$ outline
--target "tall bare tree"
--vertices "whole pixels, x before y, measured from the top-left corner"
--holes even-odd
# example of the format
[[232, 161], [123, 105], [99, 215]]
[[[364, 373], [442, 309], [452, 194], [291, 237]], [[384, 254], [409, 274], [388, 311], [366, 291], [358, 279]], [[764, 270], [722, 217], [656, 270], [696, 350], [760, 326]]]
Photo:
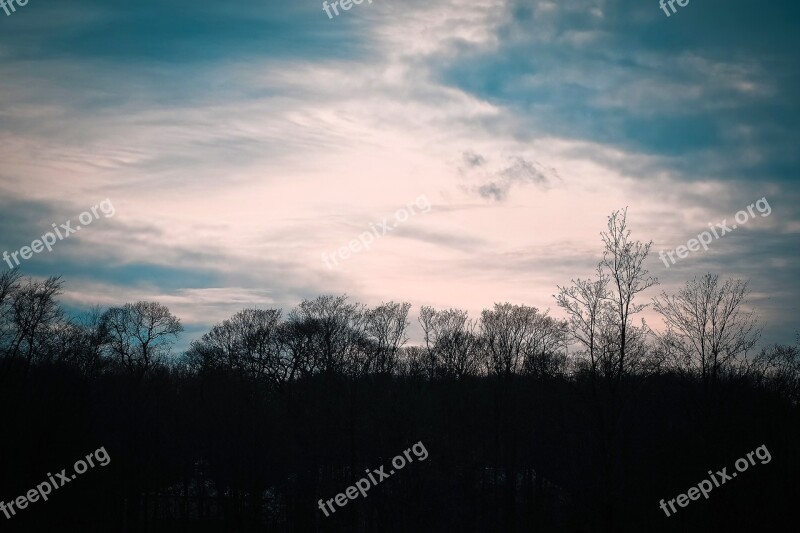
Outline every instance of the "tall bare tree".
[[601, 233], [605, 249], [600, 265], [608, 273], [610, 289], [609, 296], [618, 333], [619, 346], [615, 368], [618, 379], [624, 374], [629, 337], [629, 332], [632, 328], [631, 316], [642, 311], [648, 305], [633, 303], [637, 294], [658, 283], [657, 278], [650, 277], [643, 265], [653, 241], [645, 243], [631, 239], [631, 232], [627, 226], [627, 208], [621, 211], [615, 211], [608, 217], [607, 230]]

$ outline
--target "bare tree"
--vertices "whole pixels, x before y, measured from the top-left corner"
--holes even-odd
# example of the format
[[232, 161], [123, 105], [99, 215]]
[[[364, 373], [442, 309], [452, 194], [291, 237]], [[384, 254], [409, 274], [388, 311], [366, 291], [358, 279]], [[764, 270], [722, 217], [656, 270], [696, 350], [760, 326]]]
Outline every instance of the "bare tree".
[[479, 345], [479, 338], [475, 332], [476, 326], [475, 322], [469, 319], [467, 311], [455, 309], [449, 309], [438, 311], [428, 306], [423, 306], [418, 319], [424, 334], [428, 372], [431, 377], [435, 376], [452, 377], [456, 379], [462, 379], [467, 376], [476, 375], [480, 370], [481, 363]]
[[508, 378], [520, 372], [526, 357], [531, 357], [546, 345], [551, 346], [557, 343], [557, 330], [561, 325], [556, 326], [545, 320], [546, 315], [540, 314], [537, 308], [524, 305], [513, 305], [509, 303], [494, 304], [494, 309], [482, 311], [480, 323], [481, 336], [487, 356], [487, 367], [489, 372], [504, 378]]
[[746, 373], [758, 381], [762, 382], [782, 396], [788, 398], [796, 405], [800, 402], [800, 335], [798, 335], [795, 346], [777, 344], [761, 350], [752, 361], [747, 361], [741, 373]]
[[279, 331], [281, 310], [270, 310], [246, 309], [237, 313], [232, 317], [215, 326], [194, 345], [192, 354], [200, 357], [201, 364], [207, 366], [220, 366], [239, 370], [254, 379], [267, 379], [276, 384], [284, 382], [283, 369], [280, 363], [281, 346]]
[[204, 334], [203, 338], [191, 342], [189, 348], [185, 353], [182, 359], [182, 364], [185, 364], [190, 373], [195, 373], [199, 374], [213, 371], [223, 367], [224, 354], [220, 349], [208, 342]]
[[207, 371], [219, 369], [240, 369], [240, 362], [239, 357], [240, 351], [238, 347], [239, 343], [235, 336], [234, 328], [229, 326], [231, 322], [227, 320], [214, 326], [198, 340], [192, 342], [187, 353], [188, 360], [193, 367]]
[[18, 269], [4, 271], [0, 276], [0, 351], [9, 357], [16, 337], [13, 318], [13, 308], [12, 303], [15, 295], [18, 291], [20, 287], [20, 281], [21, 275]]
[[567, 313], [569, 331], [572, 337], [583, 346], [589, 358], [591, 375], [596, 377], [597, 371], [597, 347], [599, 343], [600, 329], [603, 323], [603, 313], [608, 311], [610, 297], [607, 286], [609, 280], [602, 267], [598, 265], [596, 278], [592, 280], [583, 280], [579, 278], [571, 282], [573, 286], [565, 287], [558, 286], [559, 293], [555, 296], [558, 305]]
[[408, 315], [411, 304], [403, 303], [387, 302], [367, 311], [365, 315], [365, 333], [374, 346], [375, 352], [373, 363], [375, 373], [388, 374], [393, 371], [397, 363], [398, 350], [408, 341], [406, 330], [409, 324]]
[[760, 331], [754, 312], [746, 310], [748, 290], [746, 282], [730, 279], [720, 284], [719, 275], [709, 274], [690, 280], [677, 295], [669, 296], [665, 293], [653, 299], [655, 310], [663, 317], [667, 327], [667, 331], [661, 343], [667, 343], [677, 361], [678, 366], [698, 372], [704, 383], [709, 384], [715, 381], [721, 368], [738, 356], [744, 354], [754, 347], [760, 335]]
[[[584, 346], [589, 355], [593, 402], [597, 420], [603, 469], [603, 481], [609, 489], [613, 488], [618, 455], [619, 423], [625, 402], [629, 400], [631, 391], [621, 386], [624, 375], [651, 366], [647, 351], [646, 337], [649, 330], [644, 322], [637, 329], [632, 322], [632, 316], [642, 311], [647, 306], [635, 302], [637, 294], [658, 283], [643, 266], [652, 244], [633, 240], [627, 225], [627, 209], [615, 211], [608, 217], [607, 228], [601, 235], [604, 246], [603, 256], [598, 266], [596, 279], [587, 281], [573, 281], [573, 287], [560, 288], [556, 299], [560, 307], [568, 313], [572, 335]], [[602, 504], [607, 509], [613, 508], [614, 500], [611, 491], [605, 491]], [[598, 377], [602, 377], [605, 388], [598, 387]]]
[[167, 307], [155, 302], [140, 301], [135, 303], [109, 309], [103, 314], [101, 321], [103, 334], [107, 336], [109, 348], [114, 359], [124, 367], [135, 372], [141, 377], [165, 357], [176, 337], [183, 329], [179, 319], [170, 313]]
[[108, 343], [101, 325], [102, 312], [99, 307], [95, 307], [75, 318], [71, 318], [62, 322], [50, 329], [48, 346], [41, 348], [41, 357], [49, 361], [64, 364], [78, 369], [85, 378], [96, 376], [103, 366], [103, 347]]
[[433, 377], [433, 371], [429, 364], [430, 360], [427, 348], [422, 346], [405, 346], [398, 352], [398, 363], [396, 369], [398, 375], [420, 379], [430, 378]]
[[296, 332], [305, 335], [309, 344], [310, 366], [316, 371], [327, 374], [342, 373], [357, 375], [365, 373], [371, 365], [370, 353], [365, 353], [364, 316], [363, 305], [347, 302], [347, 296], [320, 296], [313, 300], [305, 300], [289, 314], [288, 320], [296, 324]]
[[631, 240], [631, 232], [627, 227], [627, 209], [620, 211], [614, 211], [608, 218], [607, 231], [602, 232], [601, 235], [605, 248], [601, 265], [608, 273], [610, 289], [609, 294], [618, 333], [619, 347], [614, 367], [618, 379], [622, 377], [626, 367], [626, 358], [629, 339], [629, 332], [632, 326], [630, 322], [631, 316], [642, 311], [648, 304], [635, 304], [634, 300], [637, 294], [658, 283], [656, 278], [648, 276], [648, 272], [643, 266], [653, 241], [647, 243]]
[[567, 321], [554, 319], [545, 313], [535, 315], [532, 333], [524, 354], [523, 371], [527, 374], [542, 378], [547, 378], [562, 374], [566, 368], [566, 349], [568, 333], [568, 326]]
[[279, 334], [281, 351], [280, 360], [284, 372], [285, 382], [290, 382], [300, 376], [312, 374], [315, 370], [316, 357], [314, 352], [315, 346], [315, 334], [318, 330], [315, 323], [307, 321], [288, 320], [280, 324]]
[[23, 285], [19, 285], [12, 294], [11, 313], [13, 328], [13, 337], [8, 357], [13, 361], [19, 354], [24, 354], [26, 362], [30, 364], [39, 347], [47, 343], [50, 330], [63, 320], [64, 314], [56, 299], [62, 290], [63, 283], [59, 277], [48, 278], [40, 282], [30, 279]]

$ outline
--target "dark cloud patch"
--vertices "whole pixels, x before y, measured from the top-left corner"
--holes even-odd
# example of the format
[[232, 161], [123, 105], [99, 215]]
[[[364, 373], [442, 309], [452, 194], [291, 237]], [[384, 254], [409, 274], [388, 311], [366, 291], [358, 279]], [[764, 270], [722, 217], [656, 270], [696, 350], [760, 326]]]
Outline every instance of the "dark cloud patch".
[[507, 180], [511, 182], [539, 184], [547, 184], [549, 180], [544, 174], [543, 171], [537, 163], [532, 163], [520, 157], [515, 157], [511, 166], [501, 171], [500, 175]]
[[464, 162], [471, 168], [482, 166], [486, 163], [486, 159], [482, 155], [469, 151], [462, 153]]
[[551, 184], [551, 179], [548, 175], [558, 176], [554, 169], [547, 169], [538, 163], [529, 161], [521, 157], [511, 157], [509, 165], [494, 174], [490, 180], [474, 189], [482, 198], [499, 202], [506, 199], [511, 189], [516, 185], [536, 185], [544, 188]]
[[505, 182], [501, 183], [491, 182], [478, 187], [478, 193], [484, 198], [499, 201], [505, 200], [511, 183]]

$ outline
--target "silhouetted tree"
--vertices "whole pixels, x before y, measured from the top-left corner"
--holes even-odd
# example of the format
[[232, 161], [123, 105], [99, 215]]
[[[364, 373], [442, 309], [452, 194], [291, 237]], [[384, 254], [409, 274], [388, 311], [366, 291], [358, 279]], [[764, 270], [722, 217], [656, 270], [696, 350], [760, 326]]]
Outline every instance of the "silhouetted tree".
[[411, 304], [403, 303], [388, 302], [366, 311], [364, 332], [374, 347], [375, 353], [373, 358], [374, 372], [380, 374], [388, 374], [393, 372], [397, 363], [398, 352], [408, 340], [406, 330], [409, 324], [408, 315]]
[[562, 374], [566, 368], [566, 350], [568, 339], [568, 326], [567, 321], [553, 318], [544, 313], [538, 313], [534, 320], [533, 329], [525, 350], [522, 369], [523, 373], [535, 376], [539, 378], [547, 378]]
[[425, 343], [425, 364], [429, 376], [453, 378], [458, 380], [475, 375], [480, 371], [481, 359], [480, 340], [475, 332], [476, 325], [473, 320], [469, 319], [467, 311], [455, 309], [447, 309], [438, 311], [428, 306], [422, 306], [418, 319], [423, 331]]
[[764, 383], [778, 394], [791, 400], [795, 405], [800, 404], [800, 334], [794, 346], [778, 344], [768, 347], [763, 347], [750, 366], [745, 366], [746, 374], [759, 382]]
[[59, 277], [51, 277], [41, 282], [28, 279], [26, 283], [18, 286], [11, 294], [11, 321], [13, 325], [13, 336], [8, 356], [12, 361], [20, 355], [24, 356], [25, 362], [29, 365], [37, 352], [42, 353], [47, 351], [38, 349], [48, 343], [50, 331], [64, 318], [63, 312], [56, 299], [61, 292], [63, 283]]
[[570, 336], [583, 347], [588, 357], [592, 379], [596, 378], [599, 357], [597, 353], [603, 326], [607, 325], [609, 321], [605, 319], [609, 311], [610, 296], [607, 287], [609, 279], [600, 265], [597, 266], [597, 278], [590, 280], [574, 279], [569, 287], [558, 287], [559, 293], [555, 296], [557, 304], [567, 313]]
[[665, 293], [653, 299], [655, 310], [663, 317], [668, 329], [663, 339], [674, 351], [676, 358], [671, 362], [679, 368], [697, 371], [705, 385], [713, 385], [721, 369], [739, 355], [743, 355], [755, 346], [760, 334], [754, 312], [746, 310], [747, 283], [740, 280], [730, 280], [720, 283], [719, 276], [710, 274], [689, 281], [677, 295], [670, 296]]
[[0, 353], [2, 353], [5, 359], [10, 356], [12, 345], [13, 347], [16, 336], [13, 319], [14, 314], [12, 305], [15, 294], [19, 291], [21, 274], [18, 269], [4, 271], [0, 276]]
[[364, 328], [364, 306], [348, 303], [346, 296], [321, 296], [312, 300], [305, 300], [289, 314], [288, 320], [301, 326], [294, 328], [295, 332], [303, 335], [308, 339], [310, 348], [310, 366], [318, 372], [329, 375], [342, 373], [360, 375], [371, 365], [371, 354], [363, 352]]
[[615, 365], [618, 379], [624, 375], [629, 338], [629, 332], [632, 326], [630, 320], [631, 316], [642, 311], [648, 305], [633, 303], [637, 294], [658, 283], [657, 279], [649, 276], [643, 265], [653, 241], [647, 243], [631, 240], [631, 232], [627, 226], [627, 209], [613, 212], [608, 218], [607, 230], [600, 233], [605, 247], [601, 264], [609, 275], [609, 295], [618, 332], [618, 347], [617, 360]]
[[107, 339], [109, 349], [112, 359], [122, 367], [132, 371], [139, 376], [146, 374], [154, 365], [163, 361], [176, 337], [183, 329], [180, 320], [169, 312], [167, 307], [155, 302], [140, 301], [136, 303], [108, 309], [102, 316], [101, 323], [103, 334]]
[[104, 365], [103, 349], [109, 341], [101, 322], [102, 312], [98, 306], [74, 319], [65, 320], [51, 329], [47, 356], [48, 360], [74, 367], [86, 378], [95, 377]]

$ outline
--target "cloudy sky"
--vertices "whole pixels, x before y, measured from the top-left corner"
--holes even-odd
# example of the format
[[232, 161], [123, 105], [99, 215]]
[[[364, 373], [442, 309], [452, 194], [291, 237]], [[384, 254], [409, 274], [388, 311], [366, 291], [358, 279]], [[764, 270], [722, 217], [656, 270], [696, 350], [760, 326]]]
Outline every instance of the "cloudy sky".
[[[346, 293], [368, 305], [394, 299], [422, 305], [462, 307], [475, 314], [501, 300], [554, 309], [556, 285], [590, 275], [601, 253], [600, 233], [611, 211], [626, 206], [635, 238], [655, 241], [647, 267], [662, 283], [648, 297], [707, 272], [748, 279], [769, 341], [791, 341], [798, 326], [800, 208], [798, 19], [800, 4], [788, 1], [694, 0], [667, 18], [656, 1], [568, 0], [552, 1], [367, 0], [329, 19], [318, 0], [269, 0], [207, 1], [31, 0], [8, 17], [0, 10], [0, 251], [15, 252], [52, 228], [109, 198], [116, 210], [21, 264], [24, 275], [64, 275], [64, 302], [74, 309], [146, 299], [166, 303], [188, 328], [182, 344], [244, 307], [289, 307], [315, 295]], [[667, 269], [656, 252], [674, 249], [708, 228], [765, 197], [770, 215], [760, 215]], [[395, 228], [329, 269], [321, 258], [385, 223]]]

